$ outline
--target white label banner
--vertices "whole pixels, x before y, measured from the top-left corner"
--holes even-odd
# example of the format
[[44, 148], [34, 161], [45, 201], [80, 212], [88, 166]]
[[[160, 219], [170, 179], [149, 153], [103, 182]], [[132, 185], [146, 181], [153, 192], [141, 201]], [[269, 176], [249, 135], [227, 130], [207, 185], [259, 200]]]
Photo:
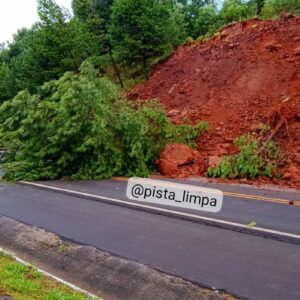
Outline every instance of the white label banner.
[[184, 184], [157, 180], [133, 177], [128, 180], [128, 182], [126, 194], [128, 198], [132, 200], [172, 206], [203, 211], [210, 212], [218, 212], [221, 210], [223, 201], [223, 192], [219, 190]]

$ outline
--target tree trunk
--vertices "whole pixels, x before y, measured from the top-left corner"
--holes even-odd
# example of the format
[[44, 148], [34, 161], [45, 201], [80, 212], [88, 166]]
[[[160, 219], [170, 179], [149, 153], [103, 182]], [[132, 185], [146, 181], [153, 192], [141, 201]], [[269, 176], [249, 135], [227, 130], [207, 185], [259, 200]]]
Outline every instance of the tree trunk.
[[110, 57], [115, 73], [118, 78], [120, 84], [123, 89], [124, 87], [124, 85], [118, 69], [117, 64], [116, 64], [112, 54], [112, 50], [110, 46], [109, 47], [109, 53]]
[[145, 58], [143, 58], [143, 69], [146, 80], [150, 79], [149, 78], [148, 70], [147, 66], [147, 62]]

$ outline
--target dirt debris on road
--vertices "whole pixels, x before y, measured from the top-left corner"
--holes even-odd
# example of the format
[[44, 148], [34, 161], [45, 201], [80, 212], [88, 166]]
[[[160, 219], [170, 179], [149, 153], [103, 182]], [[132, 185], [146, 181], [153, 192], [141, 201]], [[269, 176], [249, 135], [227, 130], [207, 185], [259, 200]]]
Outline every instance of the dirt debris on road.
[[[237, 150], [233, 144], [233, 140], [241, 135], [258, 130], [261, 126], [268, 125], [273, 139], [278, 143], [284, 155], [281, 167], [282, 179], [261, 179], [262, 183], [272, 181], [278, 184], [300, 187], [300, 18], [289, 15], [283, 14], [278, 20], [264, 21], [257, 19], [252, 19], [238, 23], [231, 24], [220, 30], [215, 36], [203, 43], [197, 42], [181, 47], [168, 59], [155, 67], [149, 80], [143, 84], [136, 86], [131, 93], [131, 99], [149, 99], [158, 98], [166, 108], [169, 116], [175, 123], [181, 123], [187, 117], [194, 123], [200, 120], [208, 121], [210, 127], [209, 132], [205, 133], [199, 141], [198, 148], [199, 153], [208, 160], [216, 159], [228, 154], [234, 154]], [[178, 172], [174, 177], [180, 177], [183, 173]], [[196, 175], [204, 175], [203, 171]]]

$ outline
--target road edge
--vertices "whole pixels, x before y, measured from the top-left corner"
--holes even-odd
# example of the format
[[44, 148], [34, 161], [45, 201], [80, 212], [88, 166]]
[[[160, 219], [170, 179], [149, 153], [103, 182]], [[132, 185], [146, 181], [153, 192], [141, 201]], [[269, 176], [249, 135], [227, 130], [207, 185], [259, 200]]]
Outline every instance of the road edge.
[[82, 290], [85, 290], [92, 294], [104, 299], [145, 300], [160, 299], [169, 300], [173, 299], [210, 300], [227, 300], [244, 299], [225, 292], [200, 285], [161, 271], [132, 260], [120, 257], [87, 245], [81, 245], [71, 241], [65, 240], [54, 234], [46, 231], [37, 227], [33, 227], [4, 216], [0, 216], [0, 229], [1, 243], [0, 247], [7, 251], [12, 252], [23, 261], [27, 261], [45, 271], [51, 273], [65, 281], [71, 282]]
[[20, 181], [18, 184], [49, 191], [83, 199], [105, 203], [110, 205], [114, 205], [145, 212], [193, 222], [219, 228], [256, 236], [264, 238], [267, 238], [289, 243], [300, 245], [300, 237], [299, 235], [282, 232], [265, 228], [257, 227], [250, 228], [246, 225], [238, 223], [191, 214], [177, 211], [173, 211], [169, 209], [160, 208], [153, 206], [141, 204], [113, 198], [85, 193], [56, 187], [39, 183], [24, 181]]

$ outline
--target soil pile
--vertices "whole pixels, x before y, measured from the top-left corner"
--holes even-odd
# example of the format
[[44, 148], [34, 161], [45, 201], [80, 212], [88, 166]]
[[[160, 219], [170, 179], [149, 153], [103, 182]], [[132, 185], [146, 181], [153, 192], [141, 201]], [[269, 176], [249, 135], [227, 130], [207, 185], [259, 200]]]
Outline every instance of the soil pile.
[[284, 158], [281, 165], [285, 181], [300, 187], [300, 18], [283, 14], [278, 21], [263, 21], [255, 19], [229, 25], [223, 29], [211, 39], [203, 43], [196, 43], [178, 48], [169, 59], [155, 67], [149, 80], [145, 83], [135, 87], [131, 94], [132, 98], [148, 99], [159, 98], [166, 108], [173, 121], [179, 123], [188, 118], [193, 122], [204, 120], [210, 123], [210, 131], [204, 135], [199, 142], [199, 151], [208, 161], [210, 157], [218, 157], [237, 152], [232, 142], [236, 137], [249, 132], [259, 130], [262, 124], [270, 124], [272, 136], [277, 141], [284, 153]]

